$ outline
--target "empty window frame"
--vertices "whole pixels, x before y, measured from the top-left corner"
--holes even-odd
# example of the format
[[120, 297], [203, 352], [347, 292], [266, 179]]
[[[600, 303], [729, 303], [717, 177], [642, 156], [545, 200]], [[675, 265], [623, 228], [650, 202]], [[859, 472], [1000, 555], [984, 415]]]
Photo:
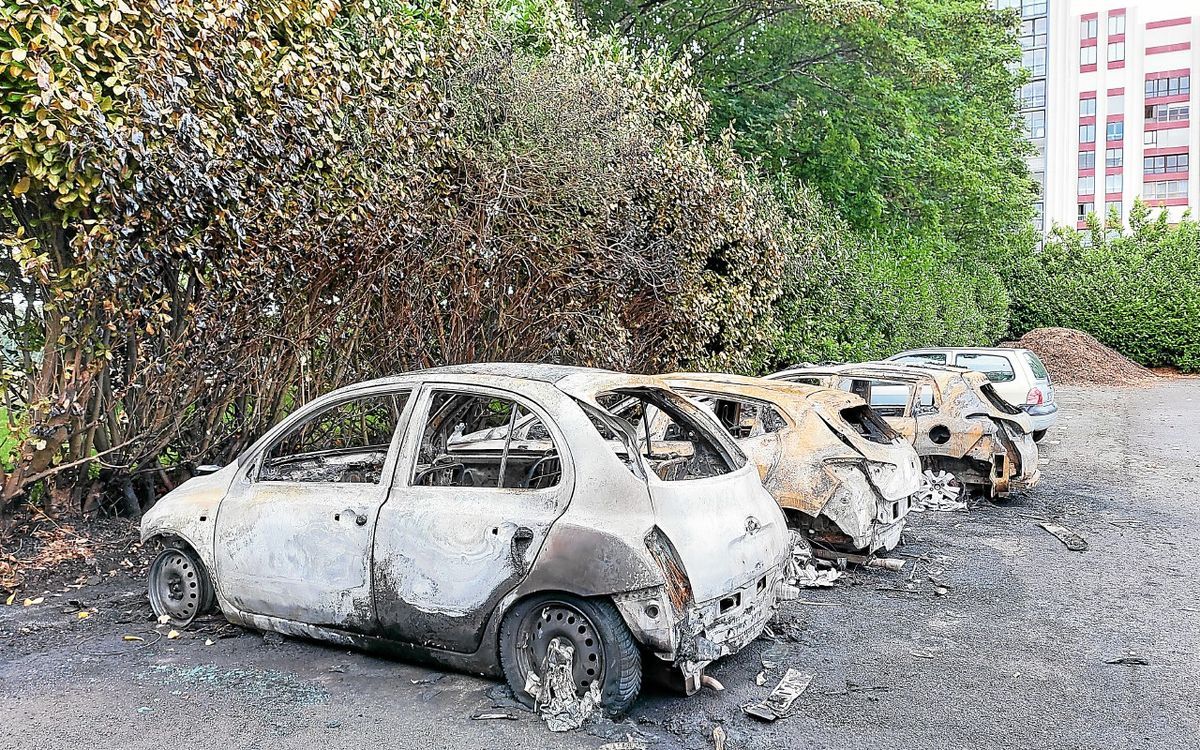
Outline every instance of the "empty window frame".
[[784, 428], [787, 424], [776, 408], [770, 404], [756, 400], [736, 398], [726, 395], [717, 395], [683, 389], [676, 390], [696, 400], [712, 412], [731, 436], [736, 439], [752, 438], [776, 432]]
[[[911, 416], [910, 405], [916, 386], [911, 383], [882, 379], [849, 377], [841, 381], [840, 388], [863, 398], [876, 412], [885, 417]], [[933, 391], [929, 391], [930, 399]]]
[[484, 393], [437, 390], [431, 394], [428, 412], [423, 422], [419, 449], [411, 480], [413, 485], [427, 486], [499, 488], [518, 490], [534, 490], [556, 486], [561, 480], [562, 468], [559, 450], [544, 422], [526, 405], [518, 401]]
[[1156, 174], [1186, 172], [1189, 168], [1189, 154], [1181, 154], [1143, 157], [1143, 173]]
[[637, 450], [662, 481], [679, 481], [705, 478], [727, 474], [744, 464], [745, 458], [735, 447], [727, 448], [710, 429], [708, 421], [695, 411], [697, 407], [672, 393], [655, 388], [643, 388], [616, 391], [600, 395], [596, 401], [611, 414], [625, 422], [635, 439]]
[[257, 477], [263, 481], [350, 483], [379, 483], [396, 427], [410, 396], [408, 391], [360, 397], [341, 402], [325, 409], [290, 430], [266, 451]]
[[1186, 95], [1190, 94], [1190, 74], [1185, 75], [1150, 79], [1145, 81], [1145, 95], [1146, 99], [1160, 97]]

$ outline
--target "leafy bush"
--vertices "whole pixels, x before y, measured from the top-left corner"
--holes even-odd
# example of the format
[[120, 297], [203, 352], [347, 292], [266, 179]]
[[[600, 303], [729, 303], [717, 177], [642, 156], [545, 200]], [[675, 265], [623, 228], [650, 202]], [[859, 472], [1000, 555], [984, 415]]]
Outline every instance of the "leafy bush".
[[1057, 229], [1043, 251], [1018, 265], [1010, 284], [1013, 295], [1011, 334], [1014, 338], [1033, 328], [1052, 326], [1081, 329], [1144, 366], [1176, 366], [1186, 371], [1200, 371], [1200, 225], [1188, 216], [1176, 226], [1167, 225], [1164, 211], [1153, 221], [1148, 208], [1139, 201], [1132, 210], [1128, 230], [1111, 218], [1105, 228], [1093, 216], [1090, 230], [1081, 233], [1069, 228]]
[[79, 510], [89, 477], [99, 476], [133, 512], [192, 463], [229, 460], [294, 406], [341, 384], [416, 367], [488, 359], [550, 360], [642, 370], [693, 364], [748, 370], [770, 353], [786, 252], [785, 211], [724, 141], [706, 137], [707, 107], [687, 82], [685, 67], [631, 51], [617, 38], [583, 36], [566, 5], [550, 0], [460, 6], [387, 0], [249, 0], [223, 10], [167, 0], [5, 0], [0, 16], [14, 32], [0, 42], [0, 183], [10, 192], [0, 209], [0, 239], [6, 250], [0, 311], [15, 343], [5, 351], [5, 384], [17, 446], [3, 475], [0, 509], [52, 473], [46, 507]]

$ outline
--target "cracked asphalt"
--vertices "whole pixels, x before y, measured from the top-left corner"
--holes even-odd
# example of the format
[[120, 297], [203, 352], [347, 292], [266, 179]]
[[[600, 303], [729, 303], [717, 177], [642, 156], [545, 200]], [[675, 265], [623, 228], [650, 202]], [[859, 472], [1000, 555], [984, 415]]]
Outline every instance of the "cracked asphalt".
[[[686, 698], [647, 690], [628, 719], [552, 735], [535, 715], [514, 708], [497, 682], [310, 643], [263, 636], [225, 624], [217, 616], [173, 639], [155, 626], [139, 580], [120, 576], [79, 590], [48, 592], [40, 605], [0, 607], [0, 715], [7, 720], [3, 747], [227, 748], [595, 748], [629, 738], [648, 748], [711, 748], [713, 726], [723, 725], [730, 748], [940, 748], [1193, 749], [1200, 746], [1200, 707], [1195, 686], [1200, 667], [1199, 505], [1200, 379], [1177, 379], [1149, 388], [1059, 389], [1064, 418], [1042, 445], [1044, 481], [1032, 491], [1003, 503], [982, 503], [966, 512], [915, 515], [899, 555], [908, 561], [902, 572], [855, 571], [835, 589], [804, 591], [805, 603], [787, 603], [768, 636], [709, 670], [727, 689]], [[739, 706], [763, 698], [788, 666], [816, 675], [789, 717], [764, 725], [744, 715]], [[1036, 523], [1052, 519], [1084, 535], [1091, 549], [1072, 553]], [[775, 664], [764, 687], [755, 683], [764, 661]], [[1146, 660], [1145, 666], [1107, 663], [1129, 655]], [[97, 611], [80, 620], [69, 599]], [[472, 719], [480, 713], [516, 718]]]

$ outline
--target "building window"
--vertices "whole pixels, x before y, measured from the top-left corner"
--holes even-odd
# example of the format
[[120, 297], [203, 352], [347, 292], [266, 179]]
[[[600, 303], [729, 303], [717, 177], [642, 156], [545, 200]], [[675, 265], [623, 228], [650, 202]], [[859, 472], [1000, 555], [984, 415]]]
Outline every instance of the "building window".
[[1108, 18], [1108, 36], [1125, 34], [1126, 26], [1126, 19], [1124, 14], [1118, 15], [1110, 15]]
[[1093, 213], [1094, 209], [1094, 203], [1089, 201], [1090, 202], [1081, 202], [1077, 204], [1077, 217], [1080, 222], [1086, 220], [1089, 214]]
[[1022, 56], [1022, 66], [1030, 71], [1031, 75], [1036, 76], [1046, 76], [1046, 48], [1026, 50]]
[[1176, 155], [1154, 156], [1143, 157], [1143, 172], [1149, 174], [1159, 174], [1185, 172], [1189, 170], [1189, 154], [1178, 154]]
[[1044, 203], [1039, 201], [1034, 203], [1035, 213], [1034, 220], [1035, 228], [1039, 231], [1044, 231]]
[[1182, 147], [1188, 145], [1189, 128], [1173, 128], [1160, 130], [1144, 130], [1144, 145], [1150, 148], [1159, 148]]
[[1096, 99], [1094, 97], [1090, 98], [1080, 99], [1079, 106], [1079, 116], [1082, 117], [1095, 116], [1096, 112]]
[[1188, 191], [1188, 180], [1167, 180], [1144, 182], [1142, 191], [1143, 197], [1149, 200], [1158, 200], [1186, 198]]
[[1116, 217], [1119, 221], [1123, 214], [1123, 205], [1121, 201], [1113, 201], [1105, 204], [1106, 218], [1115, 211]]
[[1094, 176], [1088, 175], [1086, 176], [1079, 176], [1077, 183], [1077, 195], [1093, 195], [1095, 192], [1095, 180]]
[[1046, 103], [1045, 88], [1045, 80], [1041, 80], [1031, 82], [1021, 87], [1020, 104], [1022, 109], [1037, 108], [1044, 108]]
[[1123, 148], [1110, 148], [1106, 150], [1105, 159], [1106, 168], [1116, 168], [1123, 167]]
[[1186, 95], [1190, 94], [1190, 75], [1186, 74], [1181, 76], [1151, 79], [1145, 81], [1145, 95], [1147, 99], [1159, 97]]
[[1108, 45], [1108, 54], [1107, 58], [1110, 63], [1115, 62], [1124, 61], [1125, 57], [1125, 44], [1122, 40], [1121, 42], [1110, 42]]
[[1034, 110], [1024, 114], [1025, 125], [1028, 138], [1036, 140], [1045, 138], [1046, 133], [1045, 110]]
[[1122, 114], [1124, 111], [1124, 94], [1112, 94], [1107, 97], [1107, 114]]
[[1098, 18], [1082, 19], [1081, 22], [1081, 40], [1097, 39], [1098, 31]]
[[1115, 174], [1109, 174], [1105, 176], [1105, 193], [1108, 194], [1120, 193], [1123, 189], [1123, 175], [1119, 173]]
[[1123, 121], [1107, 122], [1106, 133], [1106, 141], [1116, 141], [1123, 140]]
[[1092, 124], [1079, 125], [1079, 143], [1095, 143], [1095, 125]]
[[1184, 103], [1173, 103], [1169, 104], [1149, 105], [1145, 107], [1145, 118], [1147, 122], [1177, 122], [1189, 120], [1190, 108], [1188, 104]]
[[1095, 151], [1078, 151], [1078, 168], [1081, 170], [1094, 169], [1095, 167]]
[[1000, 10], [1013, 9], [1019, 9], [1021, 4], [1020, 0], [996, 0], [996, 8]]
[[1048, 44], [1048, 19], [1044, 17], [1023, 21], [1021, 25], [1021, 30], [1020, 43], [1023, 49], [1029, 49], [1037, 47], [1046, 47]]
[[1043, 16], [1047, 15], [1048, 0], [1022, 0], [1021, 4], [1022, 16], [1025, 18], [1031, 18], [1037, 16]]
[[1094, 44], [1090, 46], [1082, 47], [1080, 49], [1080, 66], [1096, 65], [1097, 61], [1097, 48]]

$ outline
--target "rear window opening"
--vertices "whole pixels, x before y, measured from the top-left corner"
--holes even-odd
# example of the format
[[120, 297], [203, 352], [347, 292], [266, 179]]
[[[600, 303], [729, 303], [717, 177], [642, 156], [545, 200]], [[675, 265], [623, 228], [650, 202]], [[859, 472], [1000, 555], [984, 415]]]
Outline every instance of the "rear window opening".
[[898, 433], [888, 425], [886, 421], [871, 407], [864, 404], [841, 410], [839, 413], [842, 419], [859, 435], [873, 442], [884, 444], [888, 444], [899, 437]]
[[745, 462], [737, 448], [727, 449], [702, 419], [692, 412], [697, 408], [671, 393], [649, 388], [616, 391], [599, 395], [596, 401], [609, 413], [625, 423], [634, 439], [637, 452], [648, 462], [658, 477], [665, 482], [713, 477], [733, 472]]

